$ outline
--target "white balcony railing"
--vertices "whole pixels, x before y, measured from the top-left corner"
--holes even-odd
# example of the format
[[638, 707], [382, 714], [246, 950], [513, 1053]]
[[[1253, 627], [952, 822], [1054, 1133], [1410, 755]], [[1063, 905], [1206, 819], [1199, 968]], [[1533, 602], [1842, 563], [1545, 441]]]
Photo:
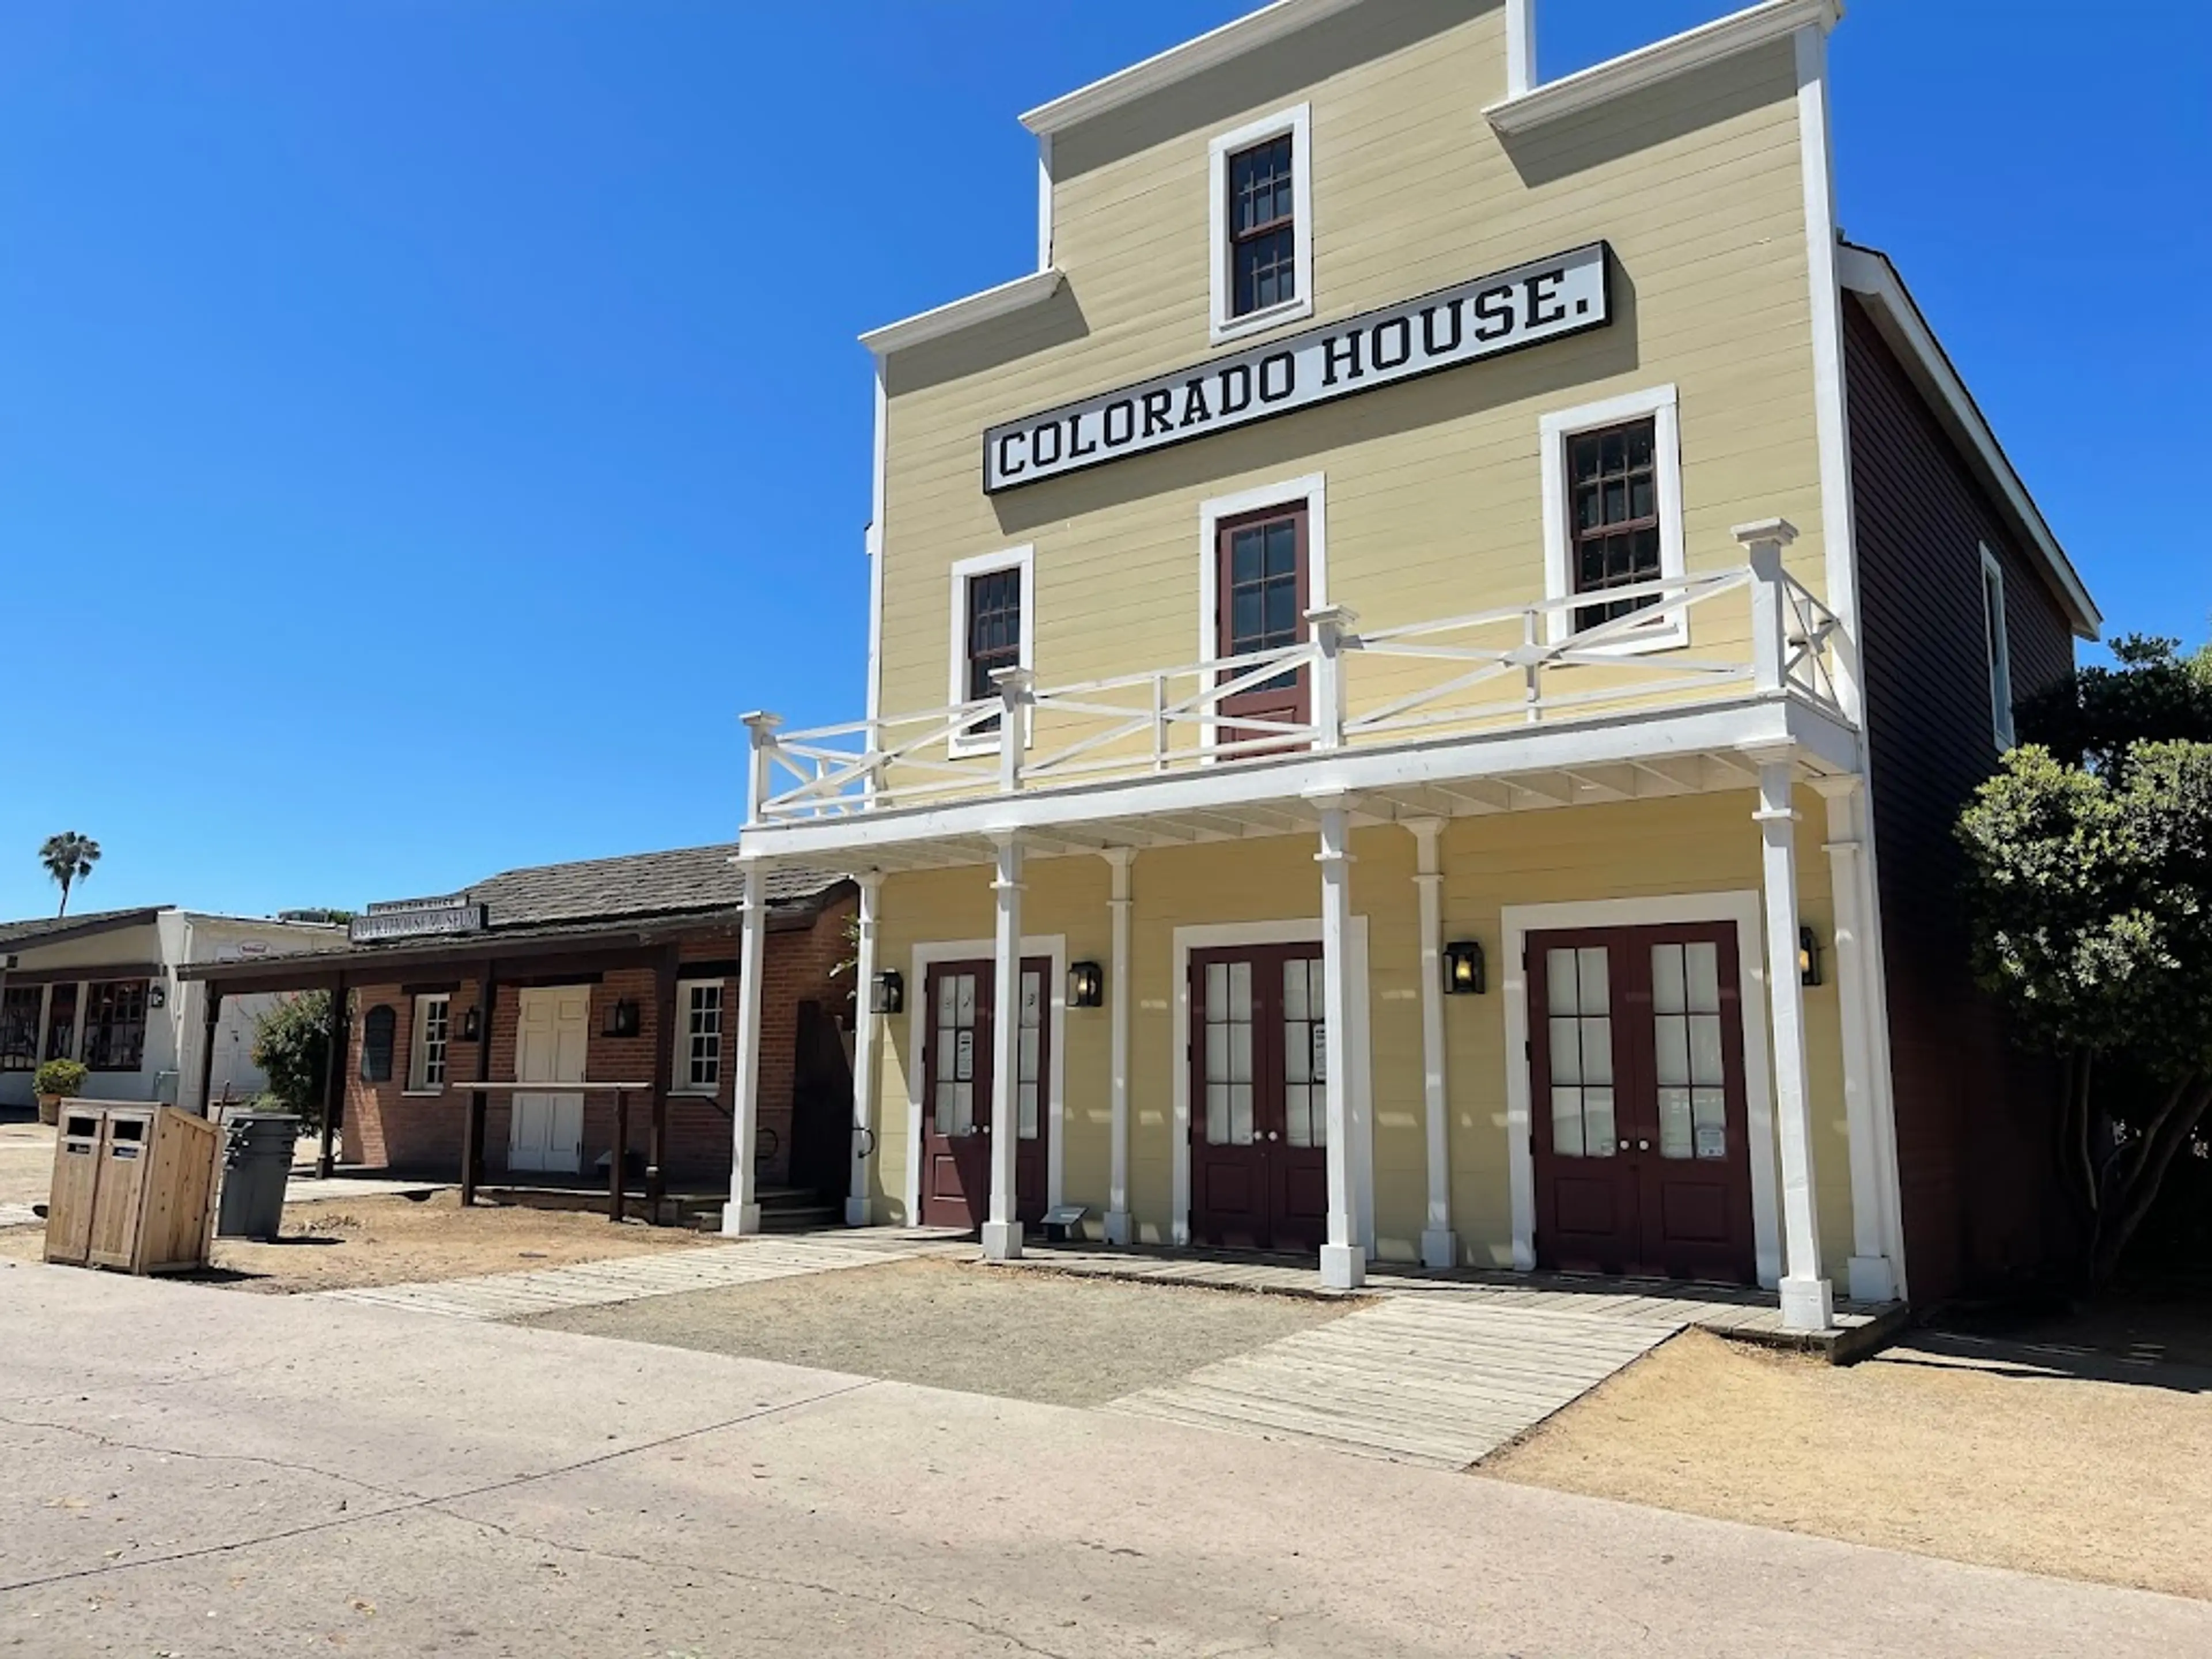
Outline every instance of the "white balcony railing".
[[[750, 822], [784, 823], [1104, 781], [1127, 781], [1223, 764], [1259, 765], [1342, 748], [1455, 738], [1498, 728], [1750, 695], [1795, 696], [1841, 716], [1833, 671], [1838, 618], [1781, 566], [1779, 540], [1753, 544], [1748, 565], [1606, 591], [1604, 603], [1638, 602], [1639, 609], [1552, 641], [1553, 621], [1592, 606], [1587, 595], [1362, 632], [1340, 605], [1308, 612], [1309, 641], [1269, 652], [1060, 686], [1036, 687], [1025, 670], [1000, 675], [999, 696], [918, 713], [784, 733], [774, 714], [747, 715], [753, 741]], [[1686, 648], [1648, 649], [1654, 629], [1677, 630], [1704, 611], [1698, 631], [1729, 636], [1723, 611], [1729, 595], [1748, 598], [1748, 655], [1698, 657]], [[1311, 718], [1294, 720], [1224, 711], [1224, 702], [1294, 671], [1305, 671]], [[1024, 732], [1027, 743], [996, 742], [998, 731]]]

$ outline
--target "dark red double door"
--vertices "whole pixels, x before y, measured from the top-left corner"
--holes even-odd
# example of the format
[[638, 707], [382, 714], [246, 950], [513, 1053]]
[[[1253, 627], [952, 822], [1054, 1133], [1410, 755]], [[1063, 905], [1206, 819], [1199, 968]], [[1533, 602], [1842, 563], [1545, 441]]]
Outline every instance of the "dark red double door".
[[1317, 943], [1197, 951], [1190, 963], [1191, 1227], [1194, 1243], [1215, 1247], [1279, 1249], [1317, 1248], [1327, 1233], [1328, 1197], [1322, 964]]
[[[995, 964], [984, 959], [935, 963], [928, 970], [926, 987], [921, 1218], [924, 1225], [976, 1228], [988, 1217], [995, 1048]], [[1049, 958], [1028, 958], [1022, 963], [1016, 1089], [1016, 1214], [1024, 1224], [1040, 1220], [1045, 1212], [1049, 1122], [1045, 1080], [1049, 1077]]]
[[1756, 1279], [1736, 930], [1729, 924], [1535, 933], [1528, 939], [1533, 1152], [1537, 1191], [1535, 1253], [1547, 1267], [1748, 1283]]

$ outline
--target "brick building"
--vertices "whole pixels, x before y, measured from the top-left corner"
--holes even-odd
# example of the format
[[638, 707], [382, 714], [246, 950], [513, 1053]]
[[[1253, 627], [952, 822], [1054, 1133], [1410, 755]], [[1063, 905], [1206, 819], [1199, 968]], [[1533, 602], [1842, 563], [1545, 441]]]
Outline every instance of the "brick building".
[[[253, 992], [342, 992], [341, 1103], [327, 1155], [367, 1168], [450, 1178], [469, 1164], [469, 1176], [526, 1185], [605, 1182], [622, 1112], [630, 1177], [657, 1195], [665, 1188], [720, 1189], [729, 1177], [734, 1125], [741, 884], [728, 861], [733, 848], [708, 847], [503, 872], [451, 896], [377, 903], [353, 922], [349, 948], [308, 961], [200, 963], [185, 971], [209, 984], [208, 1008]], [[852, 884], [831, 872], [795, 867], [770, 884], [761, 978], [760, 1077], [755, 1145], [763, 1185], [843, 1193], [851, 1154], [850, 1081], [842, 1032], [850, 1027], [851, 977], [839, 975], [854, 901]]]

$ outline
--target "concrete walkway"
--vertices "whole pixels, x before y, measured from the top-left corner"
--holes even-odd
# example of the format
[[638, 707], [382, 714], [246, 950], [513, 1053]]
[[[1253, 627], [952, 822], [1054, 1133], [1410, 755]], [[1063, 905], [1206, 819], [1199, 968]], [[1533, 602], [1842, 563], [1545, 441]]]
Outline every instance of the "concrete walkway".
[[26, 1654], [172, 1653], [210, 1659], [301, 1653], [744, 1659], [816, 1653], [944, 1659], [1190, 1659], [1240, 1652], [1389, 1659], [1550, 1659], [1633, 1652], [1645, 1659], [2099, 1655], [2103, 1659], [2212, 1653], [2212, 1605], [1948, 1563], [1109, 1413], [957, 1394], [720, 1356], [309, 1297], [274, 1297], [22, 1264], [0, 1266], [0, 1644]]
[[867, 1266], [931, 1253], [973, 1251], [972, 1242], [937, 1233], [888, 1228], [859, 1229], [831, 1234], [748, 1237], [723, 1245], [566, 1266], [421, 1283], [315, 1292], [319, 1298], [399, 1308], [472, 1321], [500, 1321], [578, 1307], [607, 1305], [639, 1299]]

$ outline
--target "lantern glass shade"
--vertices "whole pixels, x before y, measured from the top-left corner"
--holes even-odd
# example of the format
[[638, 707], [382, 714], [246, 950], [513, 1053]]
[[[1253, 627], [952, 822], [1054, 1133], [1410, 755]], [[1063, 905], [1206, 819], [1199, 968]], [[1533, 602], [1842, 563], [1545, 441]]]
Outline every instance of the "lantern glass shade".
[[1817, 988], [1822, 983], [1820, 959], [1820, 948], [1813, 928], [1808, 924], [1800, 927], [1798, 958], [1801, 982], [1806, 988]]
[[897, 971], [886, 969], [875, 974], [870, 987], [869, 1012], [877, 1014], [895, 1015], [903, 1011], [903, 979]]
[[616, 1002], [611, 1010], [604, 1034], [611, 1038], [635, 1037], [638, 1034], [640, 1024], [639, 1004], [634, 1000], [624, 999]]
[[1073, 1008], [1096, 1008], [1103, 1004], [1103, 971], [1099, 963], [1085, 961], [1070, 964], [1067, 979], [1067, 1003]]
[[473, 1043], [480, 1039], [481, 1018], [478, 1007], [472, 1006], [461, 1015], [459, 1029], [459, 1040]]
[[1483, 994], [1486, 989], [1486, 965], [1480, 944], [1473, 940], [1460, 940], [1446, 944], [1443, 952], [1444, 988], [1447, 994]]

